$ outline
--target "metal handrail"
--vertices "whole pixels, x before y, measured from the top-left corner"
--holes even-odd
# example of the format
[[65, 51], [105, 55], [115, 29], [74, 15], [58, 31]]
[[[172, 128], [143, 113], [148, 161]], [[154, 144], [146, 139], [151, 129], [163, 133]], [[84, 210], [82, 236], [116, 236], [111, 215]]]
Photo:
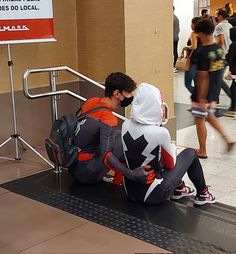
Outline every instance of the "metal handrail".
[[[69, 90], [64, 90], [48, 92], [39, 94], [35, 94], [33, 95], [29, 93], [28, 78], [30, 74], [37, 73], [47, 72], [51, 73], [61, 71], [66, 71], [78, 77], [83, 79], [104, 90], [105, 90], [105, 86], [104, 86], [97, 82], [78, 72], [72, 69], [67, 66], [57, 66], [59, 67], [42, 68], [34, 69], [30, 69], [26, 70], [23, 76], [23, 84], [24, 94], [27, 98], [32, 99], [47, 97], [51, 96], [50, 97], [58, 95], [67, 94], [75, 98], [79, 99], [83, 101], [86, 101], [87, 99]], [[166, 125], [168, 121], [169, 117], [169, 109], [167, 104], [163, 103], [166, 109], [166, 119], [162, 124], [162, 125]], [[127, 119], [127, 118], [115, 112], [113, 112], [114, 115], [120, 119], [124, 121]]]
[[[29, 93], [28, 78], [30, 74], [36, 73], [49, 72], [49, 73], [54, 72], [63, 71], [67, 71], [75, 76], [76, 76], [83, 79], [104, 90], [105, 90], [105, 87], [99, 83], [72, 69], [67, 66], [60, 66], [58, 67], [43, 68], [35, 69], [30, 69], [26, 70], [23, 76], [23, 88], [24, 94], [27, 98], [32, 99], [47, 97], [55, 96], [58, 95], [67, 94], [75, 98], [79, 99], [83, 101], [86, 101], [87, 99], [69, 90], [65, 90], [55, 91], [38, 94], [34, 94], [34, 95]], [[127, 119], [127, 118], [115, 112], [113, 112], [113, 114], [123, 121]]]
[[[42, 98], [47, 97], [51, 97], [52, 101], [51, 100], [52, 108], [52, 121], [54, 121], [58, 118], [57, 111], [57, 97], [55, 96], [59, 95], [66, 94], [83, 101], [86, 101], [87, 99], [69, 90], [63, 90], [57, 91], [56, 88], [56, 75], [58, 71], [66, 71], [82, 79], [87, 81], [96, 86], [104, 90], [105, 90], [105, 86], [104, 86], [93, 80], [78, 72], [66, 66], [61, 66], [57, 67], [43, 68], [34, 69], [30, 69], [26, 70], [23, 76], [23, 88], [24, 94], [27, 98], [32, 99]], [[50, 80], [51, 92], [42, 93], [38, 94], [30, 94], [29, 89], [28, 82], [28, 78], [30, 74], [38, 73], [42, 73], [43, 72], [48, 72], [50, 77]], [[166, 118], [165, 122], [161, 123], [164, 125], [168, 122], [169, 116], [169, 111], [168, 107], [166, 103], [163, 103], [166, 109]], [[120, 119], [124, 121], [127, 119], [127, 118], [115, 112], [113, 112], [114, 115]], [[54, 172], [56, 173], [60, 173], [61, 171], [60, 167], [59, 167], [55, 165], [55, 169]], [[51, 165], [51, 163], [47, 161], [44, 157], [37, 153], [39, 156]]]

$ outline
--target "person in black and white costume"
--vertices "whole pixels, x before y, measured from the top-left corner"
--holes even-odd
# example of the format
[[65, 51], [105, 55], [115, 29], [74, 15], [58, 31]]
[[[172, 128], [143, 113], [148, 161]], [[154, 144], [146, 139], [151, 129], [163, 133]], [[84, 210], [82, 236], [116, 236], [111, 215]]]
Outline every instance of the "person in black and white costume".
[[127, 195], [130, 200], [149, 204], [158, 204], [163, 202], [170, 197], [175, 200], [179, 199], [183, 197], [193, 195], [194, 191], [191, 187], [186, 187], [182, 178], [186, 172], [193, 183], [197, 192], [194, 203], [198, 205], [202, 205], [215, 202], [215, 197], [210, 194], [206, 185], [201, 164], [195, 150], [190, 148], [185, 149], [176, 157], [176, 146], [171, 142], [171, 138], [168, 130], [162, 126], [163, 116], [163, 108], [161, 95], [159, 90], [155, 87], [146, 83], [142, 83], [137, 89], [132, 105], [131, 114], [131, 118], [125, 121], [122, 126], [122, 141], [124, 153], [127, 165], [130, 170], [140, 166], [150, 165], [155, 171], [156, 177], [154, 181], [148, 185], [139, 183], [124, 177], [124, 187]]

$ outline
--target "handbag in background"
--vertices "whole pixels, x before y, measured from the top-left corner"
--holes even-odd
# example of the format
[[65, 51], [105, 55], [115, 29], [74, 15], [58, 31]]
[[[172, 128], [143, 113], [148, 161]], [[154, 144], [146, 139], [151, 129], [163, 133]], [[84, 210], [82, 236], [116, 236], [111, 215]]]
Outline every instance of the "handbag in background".
[[191, 52], [188, 56], [184, 54], [184, 50], [183, 50], [180, 56], [177, 60], [175, 66], [176, 69], [185, 71], [189, 71], [190, 67], [190, 62], [191, 56], [193, 52], [192, 50]]

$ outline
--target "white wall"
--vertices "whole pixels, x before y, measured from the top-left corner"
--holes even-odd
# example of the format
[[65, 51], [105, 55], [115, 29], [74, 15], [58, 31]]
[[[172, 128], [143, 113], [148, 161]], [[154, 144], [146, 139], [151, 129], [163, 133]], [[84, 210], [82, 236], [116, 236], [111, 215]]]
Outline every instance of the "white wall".
[[175, 15], [179, 18], [180, 28], [179, 40], [178, 49], [179, 55], [181, 52], [183, 47], [186, 46], [187, 41], [191, 32], [191, 21], [194, 16], [194, 0], [173, 0], [173, 3], [175, 7]]

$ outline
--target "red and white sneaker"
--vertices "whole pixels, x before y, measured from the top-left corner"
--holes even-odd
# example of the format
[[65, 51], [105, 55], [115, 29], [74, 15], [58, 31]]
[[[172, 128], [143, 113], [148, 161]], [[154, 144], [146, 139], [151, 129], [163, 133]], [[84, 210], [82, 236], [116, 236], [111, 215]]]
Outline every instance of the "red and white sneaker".
[[210, 193], [209, 194], [208, 187], [206, 187], [206, 189], [204, 191], [200, 192], [199, 191], [194, 199], [194, 204], [199, 205], [211, 204], [216, 202], [216, 198]]
[[170, 197], [170, 199], [174, 200], [178, 200], [184, 197], [188, 196], [192, 196], [194, 192], [194, 188], [193, 190], [191, 187], [185, 186], [185, 185], [184, 181], [181, 181], [180, 183], [174, 191], [174, 192]]

